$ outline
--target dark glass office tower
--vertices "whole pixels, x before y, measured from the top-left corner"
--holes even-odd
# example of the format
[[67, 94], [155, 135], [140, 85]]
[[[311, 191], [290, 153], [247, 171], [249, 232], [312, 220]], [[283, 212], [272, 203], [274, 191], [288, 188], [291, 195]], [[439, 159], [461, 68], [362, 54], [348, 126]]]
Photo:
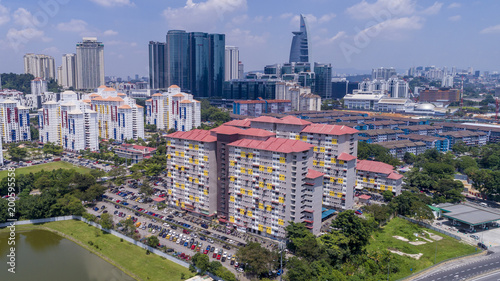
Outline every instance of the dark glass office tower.
[[[171, 85], [178, 85], [185, 92], [191, 93], [196, 97], [203, 97], [222, 96], [225, 67], [225, 34], [211, 34], [200, 32], [192, 32], [188, 33], [182, 30], [171, 30], [167, 32], [166, 43], [150, 42], [149, 50], [150, 66], [150, 83], [151, 87], [156, 89], [167, 88]], [[162, 63], [164, 71], [162, 76]]]
[[309, 62], [309, 52], [308, 27], [304, 16], [300, 14], [300, 31], [293, 31], [294, 36], [292, 40], [291, 48], [290, 53], [290, 58], [289, 62]]
[[166, 59], [165, 55], [166, 49], [166, 43], [161, 42], [157, 42], [149, 41], [149, 84], [152, 89], [159, 89], [168, 87], [165, 82], [166, 74], [165, 76], [166, 70]]
[[189, 48], [189, 40], [188, 33], [182, 30], [169, 30], [166, 36], [166, 71], [165, 75], [166, 79], [166, 86], [167, 88], [172, 85], [178, 85], [183, 91], [187, 91], [191, 90], [189, 76], [190, 65], [189, 62], [190, 57]]
[[209, 65], [209, 37], [207, 33], [197, 32], [191, 32], [189, 35], [189, 70], [190, 84], [189, 89], [194, 96], [201, 97], [209, 97], [209, 74], [210, 70]]
[[332, 99], [332, 68], [331, 64], [327, 64], [315, 63], [314, 65], [315, 81], [315, 86], [314, 93], [318, 95], [323, 99]]

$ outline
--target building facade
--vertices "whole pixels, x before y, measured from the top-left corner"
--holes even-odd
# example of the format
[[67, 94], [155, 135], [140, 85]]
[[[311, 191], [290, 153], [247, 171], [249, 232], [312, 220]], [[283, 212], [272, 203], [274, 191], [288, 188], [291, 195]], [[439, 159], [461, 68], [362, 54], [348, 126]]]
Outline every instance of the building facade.
[[8, 100], [0, 101], [0, 122], [2, 138], [3, 142], [10, 143], [10, 142], [27, 141], [31, 140], [30, 125], [29, 112], [29, 108], [20, 105], [19, 101]]
[[233, 106], [233, 114], [243, 115], [247, 116], [258, 117], [264, 114], [269, 113], [284, 114], [291, 111], [291, 100], [265, 100], [261, 99], [259, 100], [244, 100], [234, 101]]
[[223, 80], [227, 81], [235, 79], [240, 79], [238, 71], [239, 57], [239, 51], [238, 47], [232, 46], [225, 46], [225, 79]]
[[104, 76], [104, 45], [102, 42], [98, 42], [96, 37], [84, 37], [82, 41], [76, 44], [76, 67], [77, 71], [76, 88], [82, 90], [94, 90], [105, 83]]
[[123, 144], [118, 147], [114, 148], [114, 151], [118, 157], [125, 158], [125, 159], [129, 159], [132, 161], [127, 161], [127, 163], [134, 164], [138, 163], [144, 159], [146, 159], [152, 157], [157, 149], [156, 148], [136, 145], [130, 144]]
[[300, 30], [292, 32], [294, 34], [291, 45], [289, 62], [309, 62], [309, 44], [308, 29], [308, 25], [305, 17], [301, 13], [300, 18]]
[[61, 94], [61, 100], [57, 102], [50, 101], [43, 103], [42, 108], [38, 110], [39, 126], [39, 141], [43, 143], [53, 143], [62, 146], [64, 150], [73, 151], [79, 151], [88, 149], [92, 151], [99, 151], [98, 134], [98, 124], [97, 113], [93, 110], [87, 102], [78, 100], [76, 92], [66, 91]]
[[77, 79], [76, 54], [72, 53], [68, 54], [64, 54], [62, 57], [62, 62], [61, 69], [60, 78], [58, 82], [63, 88], [68, 89], [72, 88], [75, 89], [77, 88]]
[[136, 100], [128, 97], [122, 93], [118, 93], [115, 89], [104, 86], [100, 86], [95, 93], [89, 94], [84, 96], [83, 101], [89, 104], [91, 109], [97, 112], [98, 128], [98, 138], [111, 139], [122, 141], [129, 139], [144, 139], [144, 108], [136, 104]]
[[181, 92], [181, 89], [176, 84], [169, 87], [167, 92], [153, 94], [151, 99], [146, 100], [146, 123], [156, 125], [156, 129], [165, 130], [174, 129], [178, 131], [188, 131], [197, 128], [201, 125], [201, 103], [193, 98], [193, 95]]
[[376, 161], [364, 160], [358, 160], [356, 168], [357, 168], [356, 190], [367, 190], [371, 192], [381, 193], [387, 190], [391, 191], [396, 196], [401, 194], [401, 189], [403, 176], [394, 171], [394, 167], [388, 164]]
[[55, 70], [56, 72], [55, 62], [53, 57], [46, 55], [29, 53], [24, 55], [24, 72], [27, 74], [32, 74], [36, 78], [42, 78], [46, 80], [57, 79], [56, 75]]

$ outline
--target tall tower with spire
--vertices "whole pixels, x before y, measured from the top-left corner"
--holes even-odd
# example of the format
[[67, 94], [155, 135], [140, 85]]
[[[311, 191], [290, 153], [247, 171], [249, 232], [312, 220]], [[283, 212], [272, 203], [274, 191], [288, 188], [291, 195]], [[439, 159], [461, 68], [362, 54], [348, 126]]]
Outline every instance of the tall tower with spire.
[[290, 57], [289, 61], [290, 63], [295, 62], [309, 62], [309, 51], [308, 28], [307, 23], [305, 18], [301, 13], [300, 18], [300, 31], [296, 31], [292, 32], [294, 35], [292, 41], [290, 53]]

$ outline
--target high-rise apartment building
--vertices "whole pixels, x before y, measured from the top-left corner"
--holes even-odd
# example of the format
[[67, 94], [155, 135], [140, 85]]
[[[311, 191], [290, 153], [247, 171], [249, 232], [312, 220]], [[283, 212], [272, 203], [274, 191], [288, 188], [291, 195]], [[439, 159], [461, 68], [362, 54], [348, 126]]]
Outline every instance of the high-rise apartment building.
[[35, 78], [35, 79], [31, 81], [31, 94], [34, 96], [38, 96], [46, 92], [47, 92], [47, 82], [45, 79], [41, 78]]
[[77, 99], [77, 94], [72, 91], [66, 91], [61, 94], [61, 98], [58, 102], [50, 101], [43, 103], [42, 108], [38, 110], [39, 124], [39, 140], [43, 143], [54, 143], [61, 146], [66, 150], [73, 151], [78, 151], [88, 149], [95, 151], [99, 150], [98, 135], [97, 136], [98, 127], [97, 112], [91, 109], [88, 101], [82, 101]]
[[239, 63], [239, 51], [238, 47], [230, 46], [225, 46], [225, 81], [227, 81], [235, 79], [239, 79], [238, 67]]
[[191, 93], [197, 97], [222, 96], [222, 84], [224, 80], [225, 56], [225, 34], [211, 34], [200, 32], [192, 32], [188, 33], [182, 30], [169, 30], [166, 36], [166, 43], [150, 42], [149, 47], [150, 69], [150, 88], [163, 89], [171, 85], [178, 85], [183, 92]]
[[84, 37], [82, 41], [76, 44], [76, 67], [77, 71], [76, 80], [77, 89], [84, 90], [94, 90], [105, 83], [104, 76], [104, 45], [102, 42], [98, 42], [96, 37]]
[[8, 100], [0, 101], [0, 121], [1, 133], [3, 141], [8, 143], [11, 142], [23, 141], [27, 141], [31, 140], [30, 127], [29, 108], [20, 105], [19, 101]]
[[77, 87], [77, 79], [76, 54], [72, 53], [73, 54], [64, 54], [62, 57], [61, 73], [59, 83], [62, 87], [67, 89], [71, 88], [76, 89]]
[[185, 210], [208, 216], [217, 215], [220, 221], [229, 223], [238, 229], [276, 238], [285, 236], [285, 228], [289, 221], [302, 222], [316, 234], [320, 232], [322, 206], [328, 206], [339, 210], [352, 208], [354, 203], [354, 189], [356, 181], [357, 130], [344, 126], [315, 124], [290, 116], [279, 119], [262, 116], [248, 121], [245, 126], [233, 127], [229, 123], [209, 131], [197, 130], [167, 134], [167, 178], [168, 202]]
[[83, 101], [89, 103], [92, 110], [97, 111], [98, 129], [98, 135], [100, 138], [111, 139], [122, 141], [129, 139], [136, 139], [140, 138], [144, 139], [144, 111], [142, 106], [136, 104], [136, 100], [128, 97], [122, 93], [118, 93], [115, 89], [101, 86], [97, 89], [97, 93], [93, 93], [85, 96]]
[[165, 130], [174, 129], [178, 131], [188, 131], [196, 128], [201, 125], [201, 103], [198, 101], [193, 99], [193, 95], [181, 92], [181, 89], [176, 84], [169, 87], [167, 92], [153, 94], [151, 99], [146, 100], [146, 123], [156, 125], [156, 129]]
[[391, 67], [392, 68], [388, 68], [380, 67], [381, 68], [373, 69], [372, 70], [372, 80], [378, 79], [381, 80], [389, 80], [391, 77], [396, 75], [397, 77], [397, 73], [395, 69]]
[[308, 30], [308, 26], [305, 18], [301, 13], [300, 18], [300, 31], [294, 31], [293, 33], [294, 35], [292, 41], [290, 53], [290, 57], [289, 62], [309, 62], [309, 47]]
[[27, 74], [32, 74], [36, 78], [42, 78], [46, 80], [56, 79], [55, 71], [56, 71], [54, 59], [53, 57], [46, 55], [29, 53], [24, 55], [24, 72]]

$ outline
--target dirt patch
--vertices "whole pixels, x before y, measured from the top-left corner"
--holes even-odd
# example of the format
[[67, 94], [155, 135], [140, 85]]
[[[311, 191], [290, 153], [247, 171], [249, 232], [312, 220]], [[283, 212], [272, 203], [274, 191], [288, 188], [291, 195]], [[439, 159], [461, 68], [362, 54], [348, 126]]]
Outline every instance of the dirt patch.
[[409, 241], [407, 238], [399, 236], [395, 235], [397, 236], [392, 236], [395, 238], [402, 241], [407, 242]]
[[409, 244], [414, 245], [420, 245], [425, 244], [428, 242], [420, 241], [416, 241], [412, 242], [409, 242]]
[[417, 260], [421, 259], [420, 258], [423, 254], [424, 253], [414, 254], [410, 254], [404, 253], [398, 250], [390, 249], [387, 250], [389, 251], [396, 254], [403, 256], [407, 256], [413, 258]]
[[424, 230], [425, 233], [429, 234], [429, 237], [434, 240], [437, 241], [442, 240], [443, 238], [443, 237], [429, 232]]

